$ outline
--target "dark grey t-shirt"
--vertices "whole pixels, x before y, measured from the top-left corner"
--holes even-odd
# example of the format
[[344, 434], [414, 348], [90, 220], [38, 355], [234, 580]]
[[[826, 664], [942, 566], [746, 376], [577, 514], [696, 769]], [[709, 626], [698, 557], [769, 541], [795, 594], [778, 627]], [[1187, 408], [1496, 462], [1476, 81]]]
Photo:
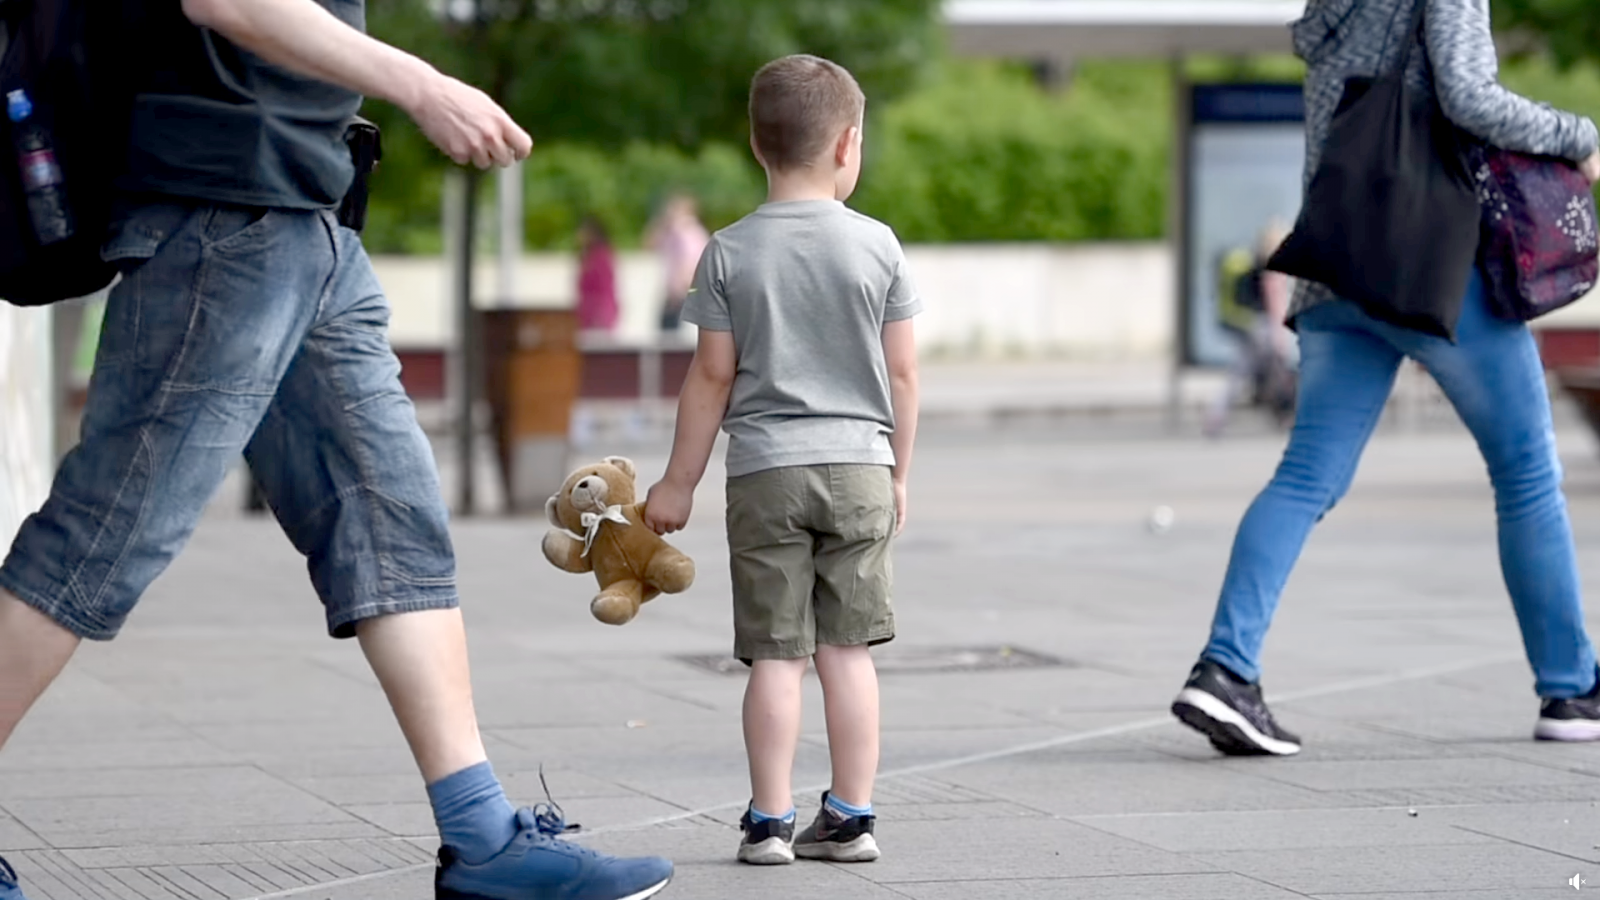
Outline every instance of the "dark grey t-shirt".
[[825, 464], [894, 465], [889, 437], [895, 426], [882, 335], [884, 323], [916, 316], [923, 309], [896, 236], [889, 227], [832, 200], [769, 203], [713, 236], [700, 261], [683, 313], [684, 320], [708, 330], [733, 332], [738, 366], [723, 427], [730, 437], [726, 469], [730, 478], [778, 467]]
[[[128, 170], [118, 186], [131, 193], [153, 193], [259, 207], [307, 209], [335, 207], [343, 198], [355, 175], [343, 137], [346, 125], [359, 109], [363, 98], [355, 92], [289, 72], [236, 47], [218, 35], [199, 29], [183, 17], [178, 0], [151, 0], [146, 27], [150, 71], [143, 77], [134, 103]], [[365, 29], [364, 0], [315, 0], [335, 16], [355, 28]]]

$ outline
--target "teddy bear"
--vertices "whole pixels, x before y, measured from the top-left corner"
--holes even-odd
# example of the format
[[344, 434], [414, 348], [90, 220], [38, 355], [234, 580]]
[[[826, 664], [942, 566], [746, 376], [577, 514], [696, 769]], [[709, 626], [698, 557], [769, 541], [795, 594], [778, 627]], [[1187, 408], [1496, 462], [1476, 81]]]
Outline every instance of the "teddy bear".
[[662, 593], [676, 594], [687, 590], [693, 584], [695, 569], [692, 559], [670, 545], [643, 523], [644, 504], [637, 501], [635, 464], [625, 457], [607, 456], [602, 462], [579, 468], [568, 477], [559, 493], [548, 499], [545, 512], [554, 528], [546, 534], [542, 546], [546, 558], [559, 569], [574, 573], [595, 572], [602, 591], [591, 601], [591, 613], [602, 622], [618, 626], [633, 620], [642, 604]]

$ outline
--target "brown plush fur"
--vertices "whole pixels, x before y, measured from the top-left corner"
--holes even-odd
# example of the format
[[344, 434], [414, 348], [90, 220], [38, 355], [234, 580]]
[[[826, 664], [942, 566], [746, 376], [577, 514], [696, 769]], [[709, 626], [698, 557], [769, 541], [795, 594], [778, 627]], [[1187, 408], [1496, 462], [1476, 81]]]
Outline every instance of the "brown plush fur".
[[[644, 503], [637, 502], [634, 464], [624, 457], [608, 457], [600, 463], [582, 467], [570, 475], [559, 494], [550, 498], [545, 509], [554, 529], [546, 534], [542, 545], [545, 556], [557, 567], [572, 573], [594, 572], [602, 589], [590, 604], [593, 615], [606, 624], [621, 625], [633, 620], [643, 603], [662, 593], [680, 593], [691, 587], [694, 577], [694, 562], [643, 524]], [[583, 555], [584, 542], [581, 537], [587, 530], [582, 521], [583, 513], [603, 514], [610, 506], [619, 506], [629, 524], [603, 520], [587, 556]]]

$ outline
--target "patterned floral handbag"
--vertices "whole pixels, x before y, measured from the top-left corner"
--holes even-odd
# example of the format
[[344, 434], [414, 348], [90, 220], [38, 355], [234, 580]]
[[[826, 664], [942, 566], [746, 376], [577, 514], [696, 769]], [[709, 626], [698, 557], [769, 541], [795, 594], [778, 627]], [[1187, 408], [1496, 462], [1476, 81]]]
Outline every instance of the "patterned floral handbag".
[[1600, 237], [1597, 233], [1596, 201], [1586, 178], [1567, 160], [1529, 155], [1479, 144], [1468, 154], [1484, 215], [1479, 258], [1488, 286], [1490, 311], [1502, 319], [1530, 321], [1579, 300], [1593, 290], [1600, 275]]

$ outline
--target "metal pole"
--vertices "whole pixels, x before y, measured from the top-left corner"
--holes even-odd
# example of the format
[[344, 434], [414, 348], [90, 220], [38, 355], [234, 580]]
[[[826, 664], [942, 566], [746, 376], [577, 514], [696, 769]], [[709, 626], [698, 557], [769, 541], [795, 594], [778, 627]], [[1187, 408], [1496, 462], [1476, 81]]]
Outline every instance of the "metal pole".
[[1188, 265], [1189, 248], [1190, 186], [1189, 130], [1191, 125], [1190, 86], [1186, 73], [1185, 58], [1180, 52], [1170, 59], [1170, 73], [1173, 96], [1173, 118], [1172, 161], [1169, 179], [1168, 224], [1168, 243], [1173, 256], [1174, 280], [1174, 326], [1170, 376], [1168, 389], [1167, 428], [1176, 434], [1182, 428], [1184, 376], [1188, 365], [1188, 335], [1190, 327], [1192, 286]]
[[478, 177], [475, 171], [468, 170], [451, 175], [456, 188], [452, 254], [454, 267], [455, 349], [449, 374], [450, 390], [453, 405], [458, 472], [456, 510], [459, 516], [473, 516], [476, 506], [475, 477], [475, 417], [481, 362], [477, 320], [473, 306], [473, 255]]
[[498, 232], [499, 260], [497, 306], [505, 306], [515, 302], [517, 289], [516, 280], [523, 242], [522, 163], [518, 162], [497, 172], [499, 227]]

